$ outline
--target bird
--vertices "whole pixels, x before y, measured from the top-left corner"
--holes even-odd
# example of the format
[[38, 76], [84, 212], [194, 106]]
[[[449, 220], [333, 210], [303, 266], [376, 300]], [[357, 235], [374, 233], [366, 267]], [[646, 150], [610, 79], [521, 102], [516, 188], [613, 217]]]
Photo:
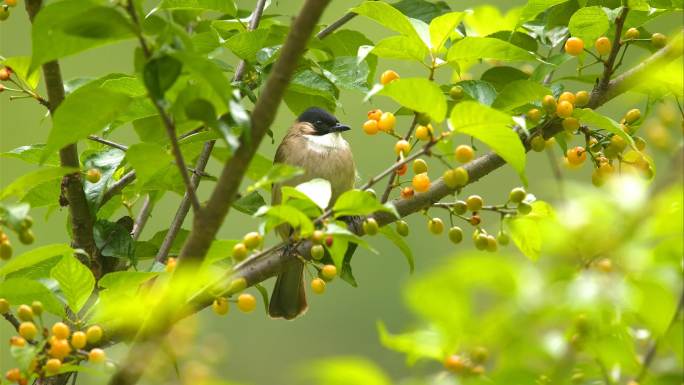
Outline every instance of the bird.
[[[281, 203], [281, 186], [294, 186], [318, 178], [329, 181], [331, 188], [330, 208], [337, 198], [345, 192], [354, 188], [356, 177], [356, 169], [350, 144], [342, 137], [341, 133], [351, 129], [348, 125], [341, 124], [334, 115], [320, 107], [310, 107], [300, 114], [287, 132], [276, 151], [274, 162], [295, 166], [303, 169], [303, 173], [284, 182], [274, 184], [272, 188], [272, 205]], [[297, 260], [278, 275], [269, 304], [269, 317], [276, 318], [293, 319], [307, 311], [307, 305], [303, 277], [304, 264]], [[293, 229], [287, 225], [281, 225], [277, 230], [283, 239], [290, 238]]]

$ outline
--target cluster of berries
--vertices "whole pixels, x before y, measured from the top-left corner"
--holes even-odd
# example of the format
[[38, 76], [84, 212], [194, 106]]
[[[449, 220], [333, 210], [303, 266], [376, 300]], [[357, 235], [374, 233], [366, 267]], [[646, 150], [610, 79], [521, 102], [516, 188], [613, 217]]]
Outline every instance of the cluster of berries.
[[[42, 319], [43, 307], [42, 303], [35, 301], [30, 305], [23, 304], [17, 307], [16, 316], [20, 322], [17, 328], [18, 335], [11, 337], [9, 343], [14, 349], [23, 349], [32, 346], [41, 348], [25, 371], [18, 368], [12, 368], [6, 372], [5, 377], [8, 381], [19, 384], [27, 384], [30, 378], [34, 376], [43, 377], [58, 374], [64, 364], [76, 364], [86, 360], [93, 363], [103, 363], [106, 359], [106, 354], [99, 346], [103, 337], [103, 329], [96, 324], [80, 330], [72, 330], [65, 322], [56, 322], [51, 326], [49, 331], [37, 325], [43, 325]], [[0, 297], [0, 314], [7, 316], [13, 316], [9, 301]], [[34, 321], [38, 318], [38, 324]]]

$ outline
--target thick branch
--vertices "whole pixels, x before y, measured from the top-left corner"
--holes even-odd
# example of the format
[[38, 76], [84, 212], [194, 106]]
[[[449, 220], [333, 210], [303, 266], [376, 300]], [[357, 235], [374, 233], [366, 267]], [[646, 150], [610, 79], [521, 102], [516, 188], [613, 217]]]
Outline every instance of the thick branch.
[[281, 53], [256, 104], [252, 113], [252, 126], [245, 139], [232, 158], [228, 160], [205, 209], [201, 210], [195, 218], [193, 229], [181, 252], [179, 268], [183, 267], [185, 261], [200, 261], [205, 255], [219, 228], [223, 222], [235, 197], [248, 166], [260, 143], [274, 119], [286, 88], [316, 24], [329, 0], [308, 0], [293, 23]]
[[[91, 269], [97, 278], [101, 273], [101, 265], [98, 259], [98, 253], [93, 234], [94, 221], [90, 211], [83, 187], [81, 175], [79, 172], [64, 176], [62, 182], [63, 190], [68, 202], [74, 246], [85, 250], [91, 258]], [[51, 61], [42, 65], [43, 74], [48, 96], [49, 109], [51, 116], [66, 97], [60, 68], [58, 61]], [[77, 145], [72, 143], [59, 150], [61, 166], [68, 167], [80, 168]], [[32, 22], [42, 6], [42, 0], [28, 0], [25, 7]]]
[[[192, 231], [181, 252], [179, 265], [175, 277], [191, 271], [202, 260], [229, 210], [248, 166], [260, 143], [274, 119], [283, 95], [314, 28], [329, 0], [307, 0], [293, 23], [279, 58], [270, 75], [260, 98], [256, 104], [252, 114], [252, 126], [242, 144], [231, 159], [226, 164], [206, 207], [198, 212], [195, 218]], [[110, 380], [111, 385], [128, 385], [137, 383], [144, 370], [143, 358], [151, 355], [156, 351], [157, 346], [172, 324], [172, 319], [163, 317], [167, 312], [159, 308], [159, 312], [152, 312], [155, 316], [155, 322], [143, 326], [121, 367]], [[155, 323], [161, 318], [161, 325]]]

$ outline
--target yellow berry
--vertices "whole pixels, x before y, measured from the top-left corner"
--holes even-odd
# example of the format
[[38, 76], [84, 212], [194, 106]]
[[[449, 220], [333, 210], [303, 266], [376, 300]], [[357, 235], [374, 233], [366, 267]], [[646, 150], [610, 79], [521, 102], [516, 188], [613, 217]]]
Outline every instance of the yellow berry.
[[530, 109], [526, 114], [526, 117], [531, 121], [535, 123], [539, 122], [541, 118], [541, 111], [536, 108], [532, 108], [534, 109]]
[[60, 369], [62, 365], [62, 363], [59, 359], [55, 358], [52, 358], [47, 360], [44, 367], [47, 373], [50, 374], [56, 374]]
[[77, 331], [72, 334], [71, 339], [71, 345], [76, 349], [81, 349], [86, 346], [87, 342], [87, 338], [86, 333], [85, 333], [81, 331]]
[[444, 230], [444, 225], [443, 221], [439, 218], [431, 218], [428, 222], [428, 228], [430, 232], [436, 235], [441, 234]]
[[97, 348], [95, 348], [90, 350], [88, 354], [88, 358], [89, 362], [96, 363], [101, 363], [105, 361], [106, 357], [104, 350]]
[[35, 337], [37, 333], [37, 329], [34, 323], [29, 321], [24, 321], [26, 322], [22, 322], [19, 326], [19, 330], [18, 330], [20, 335], [27, 340], [33, 340]]
[[371, 236], [377, 234], [379, 229], [379, 226], [377, 222], [374, 218], [370, 217], [365, 219], [363, 223], [363, 227], [364, 233]]
[[378, 121], [374, 120], [370, 119], [372, 120], [367, 120], [363, 125], [363, 132], [369, 135], [374, 135], [378, 133], [379, 132]]
[[372, 120], [379, 121], [381, 117], [383, 112], [379, 109], [374, 109], [372, 110], [371, 110], [367, 113], [368, 119]]
[[248, 232], [243, 238], [243, 242], [245, 246], [249, 249], [254, 249], [258, 247], [261, 243], [263, 238], [262, 237], [258, 232]]
[[319, 260], [323, 258], [325, 254], [325, 250], [323, 246], [324, 245], [317, 244], [312, 246], [310, 250], [311, 257], [315, 260]]
[[572, 165], [580, 165], [586, 160], [587, 156], [587, 151], [583, 147], [579, 146], [578, 147], [572, 148], [567, 150], [566, 155], [568, 162]]
[[229, 311], [229, 303], [226, 297], [219, 297], [214, 300], [212, 304], [212, 309], [215, 314], [220, 315], [224, 315], [228, 313]]
[[542, 106], [547, 113], [555, 113], [557, 107], [557, 103], [555, 98], [551, 95], [545, 95], [542, 101]]
[[573, 111], [573, 104], [568, 101], [562, 101], [560, 102], [559, 102], [556, 109], [556, 113], [559, 117], [564, 118], [570, 117], [572, 115]]
[[636, 28], [632, 27], [627, 30], [625, 34], [625, 38], [630, 40], [637, 39], [640, 37], [640, 31]]
[[49, 355], [56, 358], [62, 359], [70, 354], [71, 348], [68, 342], [64, 339], [50, 338], [50, 348], [48, 352]]
[[667, 38], [664, 34], [660, 33], [653, 33], [651, 37], [651, 42], [656, 48], [660, 48], [664, 47], [667, 43]]
[[314, 293], [318, 294], [322, 294], [325, 292], [326, 284], [324, 280], [319, 278], [314, 278], [311, 282], [311, 288]]
[[88, 343], [93, 344], [94, 344], [98, 343], [101, 339], [103, 335], [103, 331], [101, 327], [97, 325], [93, 325], [88, 328], [86, 332], [86, 335]]
[[252, 312], [256, 307], [256, 301], [255, 297], [247, 293], [243, 293], [238, 296], [237, 302], [237, 306], [240, 311], [247, 313]]
[[394, 148], [396, 154], [399, 155], [405, 156], [409, 153], [410, 149], [410, 144], [407, 140], [401, 139], [396, 142]]
[[584, 48], [584, 43], [582, 39], [575, 37], [571, 37], [566, 41], [565, 46], [565, 52], [573, 56], [577, 56], [582, 53], [582, 52]]
[[467, 209], [473, 212], [479, 211], [483, 206], [483, 199], [478, 195], [470, 195], [466, 200]]
[[561, 94], [558, 99], [558, 103], [563, 102], [561, 101], [566, 101], [574, 105], [576, 99], [575, 94], [571, 92], [566, 91], [562, 93]]
[[572, 117], [568, 117], [563, 119], [562, 125], [564, 129], [565, 130], [569, 132], [574, 132], [578, 130], [580, 126], [579, 120], [576, 118]]
[[595, 45], [596, 51], [597, 51], [599, 55], [603, 56], [604, 55], [608, 55], [611, 51], [611, 43], [609, 38], [605, 37], [600, 37], [596, 40]]
[[583, 91], [578, 91], [575, 95], [575, 104], [576, 106], [581, 107], [587, 105], [589, 101], [590, 97], [590, 96], [589, 92], [582, 90]]
[[249, 253], [247, 247], [244, 243], [239, 242], [234, 245], [232, 251], [232, 257], [234, 261], [239, 262], [245, 259]]
[[53, 325], [51, 329], [52, 333], [56, 338], [61, 339], [65, 339], [69, 337], [70, 333], [70, 329], [65, 323], [61, 322], [58, 322]]
[[387, 70], [381, 74], [380, 81], [381, 84], [385, 85], [397, 79], [399, 79], [399, 74], [396, 72], [392, 70]]
[[433, 131], [431, 124], [427, 124], [429, 125], [418, 125], [416, 128], [415, 135], [417, 139], [423, 141], [427, 141], [431, 139]]
[[91, 183], [98, 183], [101, 178], [101, 174], [100, 170], [95, 168], [92, 168], [87, 170], [86, 179]]
[[458, 162], [462, 163], [466, 163], [470, 161], [474, 158], [474, 151], [472, 147], [468, 145], [460, 145], [456, 148], [455, 153], [455, 158]]
[[458, 168], [447, 170], [444, 173], [442, 178], [444, 182], [448, 187], [453, 189], [459, 187], [464, 186], [468, 183], [469, 177], [468, 173], [466, 169], [462, 167], [458, 167]]
[[429, 188], [431, 183], [429, 177], [426, 173], [416, 174], [412, 179], [412, 185], [415, 191], [420, 192], [426, 192]]
[[17, 311], [17, 315], [20, 320], [25, 321], [31, 321], [33, 318], [34, 313], [33, 312], [31, 307], [27, 305], [23, 304], [18, 307]]
[[396, 118], [393, 113], [389, 112], [384, 112], [381, 116], [378, 122], [378, 128], [382, 131], [387, 132], [391, 132], [393, 131], [396, 124]]
[[328, 265], [324, 265], [321, 269], [321, 274], [322, 278], [328, 281], [334, 279], [337, 274], [337, 269], [335, 265], [327, 264]]

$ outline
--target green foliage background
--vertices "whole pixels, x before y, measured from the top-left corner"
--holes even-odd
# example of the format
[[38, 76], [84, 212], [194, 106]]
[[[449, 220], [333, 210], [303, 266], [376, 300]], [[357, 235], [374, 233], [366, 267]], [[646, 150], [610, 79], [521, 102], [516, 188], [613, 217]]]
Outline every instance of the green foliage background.
[[[247, 384], [292, 384], [301, 382], [297, 368], [307, 368], [313, 360], [333, 356], [365, 356], [377, 363], [396, 380], [409, 374], [402, 355], [389, 351], [378, 343], [377, 320], [382, 320], [390, 331], [405, 330], [415, 319], [404, 304], [402, 292], [410, 278], [405, 262], [395, 247], [383, 240], [374, 240], [379, 256], [362, 249], [357, 252], [354, 269], [360, 288], [354, 289], [344, 284], [329, 285], [325, 296], [309, 296], [310, 310], [306, 316], [294, 322], [269, 320], [261, 311], [248, 315], [234, 311], [226, 318], [219, 318], [207, 311], [200, 313], [198, 321], [199, 360], [209, 362], [221, 377]], [[340, 120], [355, 127], [348, 135], [363, 180], [381, 170], [394, 158], [390, 137], [369, 137], [362, 134], [361, 125], [371, 104], [363, 104], [363, 96], [360, 92], [342, 91], [341, 104], [337, 114]], [[43, 142], [49, 127], [43, 120], [44, 108], [30, 101], [8, 102], [4, 97], [0, 104], [0, 153], [25, 144]], [[97, 77], [110, 72], [131, 72], [133, 64], [131, 54], [135, 41], [128, 41], [85, 52], [60, 60], [65, 79], [88, 76]], [[427, 231], [423, 217], [416, 215], [409, 218], [411, 233], [408, 239], [416, 257], [416, 275], [420, 276], [471, 249], [469, 241], [455, 248], [446, 237], [433, 238]], [[18, 6], [9, 20], [0, 24], [0, 51], [7, 56], [30, 55], [30, 32], [25, 13]], [[527, 168], [531, 191], [540, 199], [552, 202], [559, 197], [545, 154], [533, 154], [528, 157]], [[518, 175], [506, 166], [466, 189], [465, 194], [476, 193], [491, 201], [505, 201], [510, 187], [519, 184]], [[57, 212], [44, 219], [39, 210], [34, 213], [37, 245], [63, 242], [66, 233], [64, 212]], [[160, 229], [167, 227], [179, 197], [167, 193], [140, 239], [147, 239]], [[3, 158], [0, 162], [0, 187], [5, 185], [34, 167], [18, 160]], [[249, 217], [234, 211], [218, 237], [232, 238], [257, 224]], [[425, 76], [423, 69], [402, 61], [380, 60], [378, 72], [392, 67], [404, 76]], [[374, 42], [390, 33], [367, 19], [357, 18], [347, 26], [365, 32]], [[625, 111], [623, 106], [632, 106], [639, 97], [634, 95], [623, 95], [601, 111], [618, 119]], [[326, 24], [336, 19], [357, 2], [335, 0], [326, 11], [321, 23]], [[274, 127], [276, 142], [293, 119], [292, 113], [282, 104]], [[300, 1], [280, 0], [271, 6], [267, 13], [289, 15], [297, 12]], [[658, 19], [657, 29], [666, 34], [681, 26], [681, 13]], [[131, 129], [118, 129], [112, 138], [122, 143], [132, 142], [136, 137]], [[478, 1], [449, 2], [454, 11], [483, 4]], [[506, 10], [525, 2], [497, 0], [488, 3]], [[507, 260], [522, 264], [531, 263], [511, 247]], [[590, 169], [565, 174], [588, 183]], [[429, 363], [415, 367], [413, 371], [432, 373], [438, 368], [437, 364]], [[7, 323], [0, 323], [0, 341], [7, 340], [12, 333]], [[376, 98], [372, 106], [391, 109], [393, 105], [385, 98]], [[271, 155], [275, 150], [275, 145], [265, 140], [260, 152]], [[206, 197], [212, 184], [204, 183], [199, 190], [200, 201]], [[628, 66], [647, 54], [643, 51], [629, 58]], [[113, 357], [126, 351], [126, 346], [120, 345], [112, 350]], [[11, 359], [3, 342], [0, 361]], [[253, 8], [253, 1], [237, 1], [241, 8]], [[207, 171], [217, 173], [220, 165], [213, 161]], [[575, 70], [573, 62], [562, 70], [569, 74]], [[16, 256], [29, 248], [16, 244]], [[449, 71], [442, 71], [440, 80], [447, 82]], [[398, 125], [409, 125], [409, 118], [401, 117]], [[588, 89], [586, 85], [574, 84], [570, 89]], [[657, 159], [658, 168], [666, 168], [663, 159]], [[100, 383], [101, 379], [93, 376], [89, 383]]]

